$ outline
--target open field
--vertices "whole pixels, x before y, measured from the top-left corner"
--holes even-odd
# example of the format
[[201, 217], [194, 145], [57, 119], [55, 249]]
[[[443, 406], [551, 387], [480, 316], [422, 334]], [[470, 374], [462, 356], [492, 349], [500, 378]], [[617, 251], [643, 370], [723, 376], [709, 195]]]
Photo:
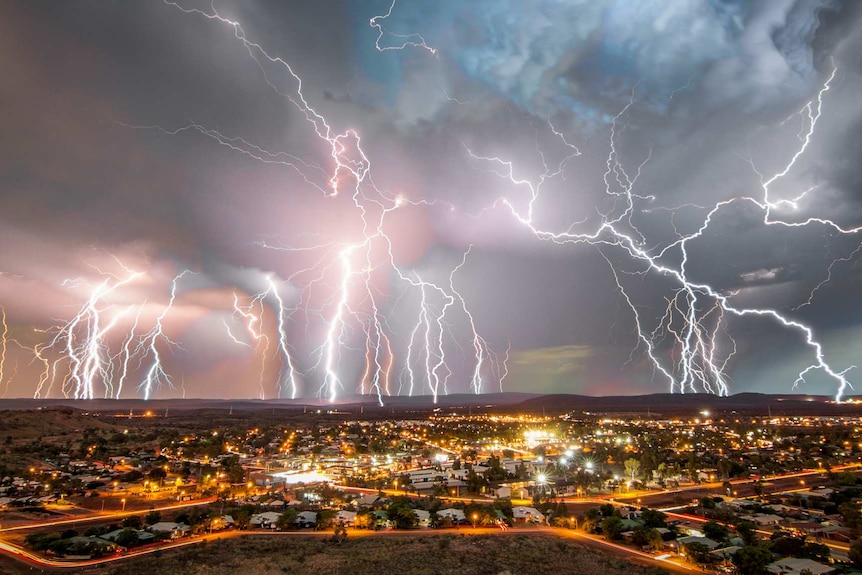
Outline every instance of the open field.
[[637, 566], [625, 560], [609, 556], [558, 537], [533, 534], [518, 534], [504, 537], [485, 535], [471, 536], [445, 534], [428, 537], [410, 536], [353, 539], [339, 544], [320, 538], [257, 537], [216, 541], [205, 545], [129, 562], [99, 571], [107, 575], [133, 575], [156, 571], [161, 575], [186, 575], [191, 574], [228, 575], [251, 571], [259, 575], [320, 575], [348, 573], [352, 575], [378, 575], [382, 573], [396, 573], [400, 575], [419, 575], [457, 572], [461, 575], [478, 575], [508, 573], [515, 575], [536, 573], [538, 565], [544, 573], [583, 575], [645, 575], [667, 572]]

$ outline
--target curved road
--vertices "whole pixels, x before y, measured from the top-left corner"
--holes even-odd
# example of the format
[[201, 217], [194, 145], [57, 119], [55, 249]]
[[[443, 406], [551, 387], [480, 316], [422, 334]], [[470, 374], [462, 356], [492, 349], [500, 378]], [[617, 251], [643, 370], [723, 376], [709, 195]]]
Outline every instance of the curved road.
[[[448, 534], [509, 536], [526, 533], [546, 534], [575, 540], [582, 544], [642, 565], [654, 567], [659, 566], [679, 575], [687, 575], [704, 572], [696, 567], [668, 560], [661, 560], [652, 555], [621, 545], [575, 531], [558, 528], [539, 526], [540, 527], [515, 528], [504, 531], [497, 528], [470, 528], [439, 530], [391, 531], [351, 530], [348, 537], [397, 537], [440, 536]], [[54, 560], [42, 557], [17, 546], [0, 541], [0, 553], [33, 566], [55, 570], [69, 570], [101, 565], [180, 548], [218, 539], [255, 536], [284, 537], [331, 537], [331, 532], [230, 531], [193, 537], [179, 541], [138, 548], [130, 552], [94, 559], [75, 561]]]

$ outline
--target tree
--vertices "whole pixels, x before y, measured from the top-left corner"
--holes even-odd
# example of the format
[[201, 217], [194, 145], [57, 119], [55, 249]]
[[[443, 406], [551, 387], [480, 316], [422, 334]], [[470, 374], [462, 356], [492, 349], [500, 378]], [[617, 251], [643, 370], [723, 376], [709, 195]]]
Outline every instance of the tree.
[[148, 475], [149, 481], [159, 481], [164, 479], [167, 475], [166, 471], [160, 467], [154, 467], [149, 471]]
[[862, 513], [861, 515], [859, 505], [852, 502], [846, 502], [841, 504], [838, 508], [839, 513], [841, 514], [844, 525], [854, 530], [862, 524]]
[[397, 529], [410, 529], [416, 527], [418, 520], [409, 504], [403, 501], [393, 501], [387, 509], [387, 517], [394, 524]]
[[624, 464], [625, 468], [625, 473], [630, 476], [633, 481], [635, 476], [638, 472], [641, 466], [640, 462], [637, 459], [631, 458], [625, 460]]
[[849, 471], [843, 471], [842, 473], [838, 474], [837, 479], [838, 484], [842, 486], [852, 486], [857, 484], [857, 476], [853, 473]]
[[231, 484], [235, 484], [242, 483], [245, 478], [245, 472], [241, 465], [235, 463], [229, 468], [227, 474], [228, 480]]
[[343, 522], [340, 522], [335, 525], [333, 536], [331, 539], [332, 542], [339, 544], [347, 540], [348, 535], [347, 530]]
[[849, 557], [854, 566], [862, 570], [862, 539], [857, 539], [851, 544], [849, 552]]
[[335, 524], [335, 520], [336, 512], [332, 510], [328, 509], [323, 509], [318, 512], [317, 527], [319, 530], [323, 529], [327, 529], [331, 527]]
[[294, 527], [294, 523], [296, 519], [297, 515], [297, 511], [292, 507], [288, 507], [285, 512], [280, 515], [276, 523], [276, 527], [280, 530], [288, 530]]
[[764, 485], [762, 481], [758, 480], [754, 482], [753, 487], [754, 494], [759, 497], [763, 495], [764, 491]]
[[687, 560], [698, 565], [704, 565], [708, 564], [712, 561], [712, 557], [710, 553], [710, 548], [705, 544], [698, 542], [693, 542], [684, 545]]
[[141, 529], [141, 518], [138, 516], [129, 516], [123, 520], [122, 525], [124, 528], [128, 528]]
[[804, 538], [783, 536], [780, 536], [770, 541], [770, 547], [773, 552], [783, 557], [789, 556], [792, 557], [802, 557], [804, 553], [805, 542]]
[[126, 528], [116, 535], [115, 542], [122, 547], [132, 547], [138, 543], [138, 533], [132, 529]]
[[654, 450], [646, 450], [642, 456], [640, 462], [643, 475], [646, 481], [652, 480], [654, 471], [657, 470], [657, 463]]
[[756, 526], [753, 522], [747, 521], [741, 521], [736, 527], [737, 532], [747, 546], [751, 546], [757, 541], [756, 530]]
[[601, 524], [602, 532], [606, 539], [611, 540], [615, 540], [619, 539], [623, 529], [622, 518], [613, 515], [604, 519]]
[[665, 480], [670, 476], [670, 469], [666, 463], [662, 462], [663, 463], [659, 463], [657, 469], [659, 480], [663, 482]]
[[706, 537], [720, 543], [726, 541], [729, 535], [729, 529], [723, 525], [712, 521], [708, 521], [703, 526], [703, 532]]
[[161, 521], [161, 515], [159, 511], [155, 510], [148, 512], [144, 517], [144, 523], [148, 525], [152, 525]]
[[664, 547], [664, 540], [660, 532], [656, 529], [650, 529], [647, 533], [647, 543], [653, 550], [657, 552], [661, 551]]
[[803, 557], [806, 558], [823, 563], [829, 562], [831, 555], [829, 547], [824, 544], [812, 542], [807, 542], [803, 549]]
[[609, 503], [605, 503], [600, 506], [599, 509], [600, 512], [603, 517], [609, 517], [614, 515], [615, 509], [613, 505]]
[[735, 553], [732, 557], [732, 561], [737, 570], [740, 575], [768, 575], [767, 567], [773, 560], [773, 555], [767, 548], [757, 545], [747, 545]]
[[731, 476], [731, 472], [733, 468], [732, 462], [727, 459], [721, 459], [718, 463], [717, 467], [719, 474], [722, 478], [727, 479]]
[[645, 509], [642, 511], [641, 518], [646, 528], [664, 528], [667, 526], [666, 522], [667, 516], [663, 513], [659, 511], [651, 509]]

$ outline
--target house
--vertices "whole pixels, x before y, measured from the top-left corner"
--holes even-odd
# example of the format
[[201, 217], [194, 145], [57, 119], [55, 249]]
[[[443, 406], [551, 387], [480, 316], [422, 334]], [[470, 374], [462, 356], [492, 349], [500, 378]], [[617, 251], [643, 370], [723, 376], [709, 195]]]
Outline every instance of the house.
[[370, 494], [362, 497], [356, 500], [357, 505], [360, 507], [372, 507], [379, 502], [380, 502], [381, 498], [376, 494]]
[[355, 523], [357, 513], [345, 510], [341, 510], [337, 512], [335, 518], [335, 522], [340, 523], [346, 526], [353, 526]]
[[[153, 540], [155, 536], [151, 533], [143, 530], [136, 530], [138, 542], [149, 542]], [[107, 541], [114, 542], [119, 534], [127, 529], [118, 529], [105, 534], [98, 537]]]
[[698, 537], [691, 536], [677, 539], [677, 543], [682, 546], [694, 543], [697, 543], [705, 545], [711, 551], [719, 547], [720, 545], [719, 543], [711, 539], [704, 537]]
[[779, 575], [799, 575], [806, 571], [813, 575], [823, 575], [833, 573], [836, 569], [809, 559], [795, 558], [785, 558], [774, 562], [767, 566], [767, 570], [771, 573]]
[[512, 507], [513, 517], [516, 520], [538, 522], [545, 522], [545, 516], [536, 509], [532, 507], [520, 506]]
[[442, 519], [448, 518], [454, 523], [466, 523], [466, 517], [463, 510], [452, 508], [447, 508], [437, 512], [437, 516]]
[[777, 525], [782, 521], [782, 517], [772, 514], [763, 514], [759, 513], [751, 516], [751, 520], [761, 527], [771, 525]]
[[732, 560], [733, 555], [743, 547], [736, 545], [732, 545], [721, 549], [717, 549], [710, 551], [711, 555], [718, 557], [724, 562], [728, 562]]
[[431, 525], [430, 516], [430, 512], [424, 510], [418, 509], [413, 509], [413, 512], [417, 519], [417, 522], [420, 527], [427, 527]]
[[301, 528], [309, 528], [316, 527], [317, 523], [317, 513], [312, 511], [305, 511], [298, 513], [294, 522], [295, 525]]
[[190, 526], [182, 523], [166, 522], [159, 522], [152, 525], [148, 528], [151, 533], [170, 533], [172, 539], [186, 535], [190, 532]]
[[274, 512], [264, 512], [252, 516], [249, 522], [251, 526], [274, 529], [281, 515], [281, 514]]
[[507, 499], [511, 498], [512, 494], [512, 489], [508, 486], [499, 486], [494, 492], [494, 497], [501, 499]]
[[675, 523], [679, 532], [689, 536], [696, 537], [704, 537], [704, 534], [702, 530], [702, 524], [688, 521], [683, 521]]
[[441, 472], [434, 468], [428, 468], [426, 469], [419, 469], [408, 472], [411, 484], [415, 489], [431, 488], [436, 482], [445, 480], [445, 476]]
[[217, 531], [227, 529], [232, 527], [235, 525], [235, 521], [231, 515], [222, 515], [222, 516], [213, 518], [210, 523], [210, 530]]
[[383, 510], [376, 510], [371, 513], [373, 527], [376, 529], [386, 528], [390, 528], [392, 526], [392, 522], [389, 519], [387, 511]]

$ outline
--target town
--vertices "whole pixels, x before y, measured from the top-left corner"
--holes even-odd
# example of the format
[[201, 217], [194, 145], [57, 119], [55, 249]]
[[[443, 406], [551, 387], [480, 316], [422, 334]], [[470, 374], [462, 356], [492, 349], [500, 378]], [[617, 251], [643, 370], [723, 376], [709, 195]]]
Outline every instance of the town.
[[747, 415], [700, 410], [687, 416], [607, 415], [572, 411], [555, 415], [497, 413], [487, 410], [444, 409], [371, 418], [355, 413], [322, 410], [262, 413], [106, 413], [62, 407], [0, 413], [4, 433], [0, 475], [0, 551], [35, 565], [93, 565], [213, 538], [252, 532], [329, 534], [336, 540], [398, 531], [475, 533], [552, 532], [640, 563], [681, 572], [810, 574], [845, 573], [862, 567], [862, 441], [862, 417], [853, 415]]

